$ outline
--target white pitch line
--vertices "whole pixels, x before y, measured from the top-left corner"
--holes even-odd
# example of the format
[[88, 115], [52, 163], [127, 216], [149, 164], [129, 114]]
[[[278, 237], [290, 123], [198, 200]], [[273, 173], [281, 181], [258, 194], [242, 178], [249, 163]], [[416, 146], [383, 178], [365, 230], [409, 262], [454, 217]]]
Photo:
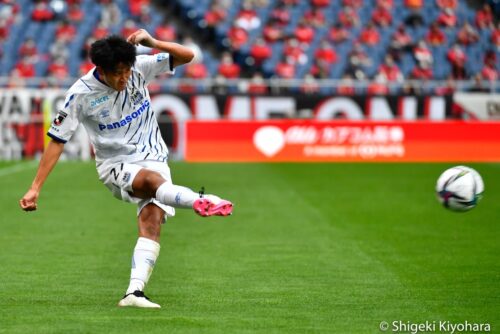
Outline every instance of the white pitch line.
[[4, 168], [0, 169], [0, 177], [6, 176], [19, 172], [33, 168], [37, 166], [39, 162], [35, 160], [27, 162], [21, 163]]

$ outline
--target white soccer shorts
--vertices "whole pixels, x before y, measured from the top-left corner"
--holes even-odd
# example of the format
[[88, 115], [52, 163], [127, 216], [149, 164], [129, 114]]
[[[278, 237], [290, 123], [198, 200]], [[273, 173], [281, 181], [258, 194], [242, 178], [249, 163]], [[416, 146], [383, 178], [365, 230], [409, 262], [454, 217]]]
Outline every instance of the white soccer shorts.
[[147, 199], [136, 198], [131, 195], [133, 191], [132, 186], [133, 181], [139, 171], [144, 168], [157, 172], [169, 183], [172, 183], [170, 169], [167, 163], [153, 160], [147, 160], [128, 163], [104, 163], [97, 167], [99, 178], [104, 184], [113, 194], [117, 198], [124, 201], [137, 204], [137, 216], [145, 206], [150, 203], [153, 203], [165, 211], [166, 217], [171, 217], [175, 215], [175, 210], [173, 207], [165, 205], [153, 198]]

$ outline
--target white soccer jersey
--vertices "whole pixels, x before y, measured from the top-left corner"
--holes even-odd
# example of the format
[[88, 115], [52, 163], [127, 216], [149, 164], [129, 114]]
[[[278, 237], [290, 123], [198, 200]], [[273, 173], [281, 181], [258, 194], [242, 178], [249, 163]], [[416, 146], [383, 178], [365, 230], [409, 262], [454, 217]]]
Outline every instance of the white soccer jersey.
[[70, 139], [80, 123], [84, 126], [95, 149], [96, 161], [98, 165], [103, 162], [130, 162], [148, 159], [167, 162], [168, 149], [161, 135], [155, 114], [151, 107], [151, 103], [147, 86], [158, 74], [166, 72], [173, 74], [172, 60], [168, 53], [161, 53], [152, 56], [144, 55], [137, 57], [125, 90], [117, 91], [99, 81], [94, 75], [94, 69], [79, 79], [67, 92], [64, 108], [59, 111], [47, 134], [57, 141], [64, 143]]

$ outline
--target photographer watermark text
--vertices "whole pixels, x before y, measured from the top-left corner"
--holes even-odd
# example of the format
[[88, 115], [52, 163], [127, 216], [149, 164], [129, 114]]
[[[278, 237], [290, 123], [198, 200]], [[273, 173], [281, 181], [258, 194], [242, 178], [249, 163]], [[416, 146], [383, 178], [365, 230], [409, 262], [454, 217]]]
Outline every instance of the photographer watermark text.
[[379, 329], [384, 332], [405, 333], [417, 334], [418, 333], [430, 333], [434, 332], [439, 333], [448, 333], [452, 334], [464, 332], [491, 332], [491, 327], [489, 323], [481, 323], [465, 321], [461, 322], [441, 321], [434, 321], [416, 322], [396, 320], [391, 322], [383, 321], [379, 323]]

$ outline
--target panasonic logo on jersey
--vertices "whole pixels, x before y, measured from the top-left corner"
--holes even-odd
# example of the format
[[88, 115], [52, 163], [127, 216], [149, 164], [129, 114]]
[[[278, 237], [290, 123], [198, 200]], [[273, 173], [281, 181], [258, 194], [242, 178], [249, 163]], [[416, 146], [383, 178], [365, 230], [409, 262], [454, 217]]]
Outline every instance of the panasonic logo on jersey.
[[119, 121], [107, 124], [101, 124], [101, 123], [98, 125], [100, 130], [102, 131], [106, 129], [111, 130], [125, 126], [130, 123], [135, 119], [139, 117], [150, 105], [150, 104], [149, 100], [146, 100], [137, 110], [126, 116]]

